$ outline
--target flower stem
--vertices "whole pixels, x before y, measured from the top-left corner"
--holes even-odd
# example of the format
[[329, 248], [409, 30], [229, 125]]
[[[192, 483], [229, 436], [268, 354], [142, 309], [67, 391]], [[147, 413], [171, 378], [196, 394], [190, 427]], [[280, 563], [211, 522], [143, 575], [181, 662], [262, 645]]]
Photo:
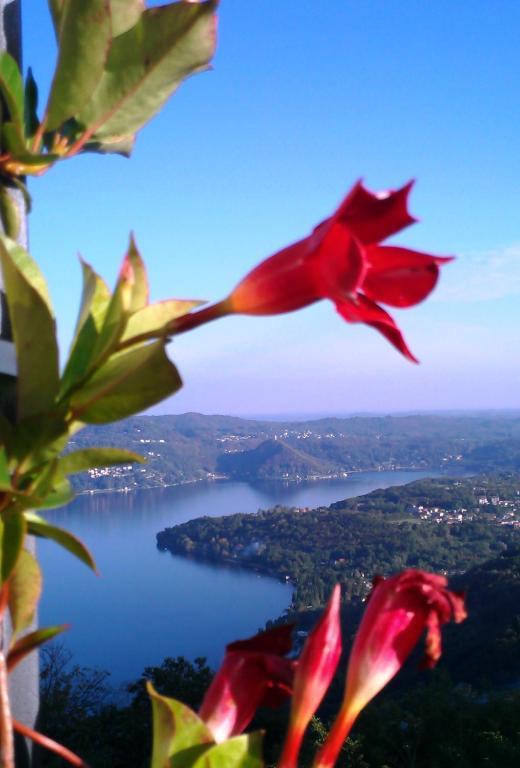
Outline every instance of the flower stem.
[[[12, 718], [9, 698], [7, 669], [5, 657], [3, 649], [0, 652], [0, 768], [15, 768], [14, 755], [13, 723]], [[3, 621], [0, 625], [0, 631], [3, 636]]]
[[342, 707], [324, 743], [317, 753], [313, 764], [313, 768], [333, 768], [341, 750], [359, 713], [350, 709], [347, 701]]
[[35, 743], [55, 753], [77, 768], [88, 768], [87, 764], [77, 755], [52, 739], [32, 729], [20, 722], [15, 720], [14, 727], [17, 732], [25, 737], [30, 739]]
[[291, 728], [290, 724], [289, 729], [283, 748], [282, 754], [278, 764], [278, 768], [297, 768], [297, 764], [298, 756], [303, 738], [304, 732], [301, 728], [296, 729], [296, 727]]
[[202, 325], [230, 314], [232, 312], [227, 298], [215, 304], [205, 307], [198, 311], [183, 316], [173, 321], [169, 330], [173, 335], [178, 335], [194, 329]]

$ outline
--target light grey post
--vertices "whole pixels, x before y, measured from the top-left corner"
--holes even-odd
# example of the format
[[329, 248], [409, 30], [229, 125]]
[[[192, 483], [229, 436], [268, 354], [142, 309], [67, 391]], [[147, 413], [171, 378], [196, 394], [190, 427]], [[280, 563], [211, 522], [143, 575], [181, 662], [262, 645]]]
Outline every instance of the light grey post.
[[[37, 653], [33, 653], [14, 671], [10, 678], [10, 691], [13, 716], [33, 728], [37, 717], [39, 701], [38, 693], [39, 669]], [[6, 50], [21, 63], [21, 0], [0, 0], [0, 50]], [[16, 373], [14, 349], [8, 333], [6, 338], [5, 330], [8, 325], [5, 315], [5, 301], [2, 301], [0, 312], [0, 329], [4, 338], [0, 338], [0, 374], [12, 375]], [[28, 240], [25, 202], [20, 192], [14, 189], [9, 191], [20, 213], [20, 229], [18, 240], [21, 245], [27, 248]], [[23, 744], [19, 743], [17, 751], [16, 764], [18, 768], [29, 764], [29, 759]], [[34, 541], [31, 537], [25, 545], [34, 552]], [[4, 644], [8, 639], [9, 627], [5, 628], [7, 635], [3, 637]], [[3, 288], [2, 276], [0, 271], [0, 294]]]

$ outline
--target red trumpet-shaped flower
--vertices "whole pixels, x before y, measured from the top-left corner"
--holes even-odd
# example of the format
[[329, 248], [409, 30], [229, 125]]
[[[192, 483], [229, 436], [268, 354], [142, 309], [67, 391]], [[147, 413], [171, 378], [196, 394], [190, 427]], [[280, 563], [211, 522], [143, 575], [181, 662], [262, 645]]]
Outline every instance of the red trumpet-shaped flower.
[[417, 570], [409, 570], [390, 578], [376, 581], [350, 654], [345, 695], [342, 707], [325, 743], [318, 753], [314, 765], [320, 768], [329, 768], [333, 766], [344, 742], [358, 714], [375, 695], [391, 680], [402, 666], [426, 629], [426, 649], [424, 664], [428, 667], [434, 666], [441, 654], [441, 626], [452, 618], [457, 622], [464, 620], [466, 614], [462, 595], [449, 591], [444, 577]]
[[340, 600], [341, 589], [339, 584], [335, 587], [325, 610], [307, 640], [297, 664], [294, 680], [289, 727], [282, 754], [278, 768], [295, 768], [305, 729], [318, 708], [327, 690], [335, 672], [341, 653]]
[[415, 360], [393, 318], [377, 302], [396, 307], [409, 307], [420, 302], [428, 296], [437, 282], [440, 264], [452, 260], [395, 246], [381, 246], [381, 242], [415, 221], [408, 211], [407, 200], [412, 181], [399, 190], [373, 194], [358, 181], [333, 215], [316, 227], [310, 235], [271, 256], [257, 266], [239, 283], [226, 300], [218, 305], [220, 314], [235, 313], [254, 315], [269, 315], [293, 311], [325, 298], [332, 300], [341, 316], [349, 322], [362, 322], [376, 329], [410, 360]]
[[206, 693], [199, 713], [212, 732], [216, 742], [222, 742], [230, 737], [241, 733], [248, 725], [260, 705], [278, 706], [291, 694], [295, 662], [283, 657], [290, 651], [292, 644], [291, 635], [292, 625], [284, 625], [246, 640], [235, 642], [227, 646], [224, 660]]

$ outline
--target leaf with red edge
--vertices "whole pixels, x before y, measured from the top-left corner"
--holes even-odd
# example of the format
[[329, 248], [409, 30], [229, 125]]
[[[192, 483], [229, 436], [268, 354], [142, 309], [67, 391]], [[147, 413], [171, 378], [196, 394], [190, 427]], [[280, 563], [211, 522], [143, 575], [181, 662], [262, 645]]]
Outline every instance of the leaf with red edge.
[[62, 625], [43, 628], [25, 635], [17, 640], [10, 649], [7, 658], [7, 666], [8, 672], [11, 672], [24, 658], [46, 642], [52, 639], [68, 628], [68, 625]]
[[76, 768], [89, 768], [86, 762], [81, 758], [70, 750], [52, 739], [16, 720], [13, 720], [13, 727], [15, 732], [29, 739], [40, 746], [48, 750], [53, 752], [61, 757]]
[[200, 753], [204, 754], [214, 742], [212, 733], [201, 718], [187, 706], [175, 700], [158, 694], [151, 683], [147, 683], [147, 691], [152, 703], [153, 731], [153, 747], [151, 768], [163, 768], [171, 764], [178, 768], [189, 768]]
[[[111, 33], [110, 11], [108, 0], [65, 0], [59, 12], [59, 46], [58, 59], [44, 119], [48, 131], [56, 130], [65, 122], [74, 116], [88, 104], [95, 89], [102, 77], [110, 47]], [[58, 11], [57, 4], [53, 10]]]
[[[201, 757], [191, 764], [190, 768], [261, 768], [264, 764], [262, 757], [262, 748], [263, 732], [256, 732], [245, 734], [233, 738], [209, 748]], [[177, 763], [173, 760], [170, 764], [171, 768], [177, 768]]]
[[37, 560], [29, 551], [23, 549], [20, 553], [16, 566], [9, 579], [9, 607], [13, 636], [27, 628], [33, 619], [42, 589], [42, 576]]
[[94, 571], [96, 571], [96, 566], [93, 558], [87, 547], [76, 537], [68, 531], [53, 525], [43, 518], [31, 511], [25, 511], [24, 515], [28, 528], [29, 533], [34, 535], [53, 540], [83, 562]]

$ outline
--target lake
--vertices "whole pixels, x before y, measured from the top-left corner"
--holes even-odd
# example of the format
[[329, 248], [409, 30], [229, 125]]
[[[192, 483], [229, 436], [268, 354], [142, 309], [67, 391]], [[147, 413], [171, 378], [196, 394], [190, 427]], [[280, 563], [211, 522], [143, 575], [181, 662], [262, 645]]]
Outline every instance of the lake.
[[115, 685], [137, 678], [146, 665], [157, 665], [167, 656], [206, 657], [212, 666], [218, 665], [227, 642], [254, 634], [266, 621], [281, 615], [291, 602], [292, 587], [268, 577], [237, 569], [200, 563], [159, 551], [156, 546], [156, 533], [164, 528], [201, 516], [218, 516], [242, 512], [250, 513], [277, 505], [317, 507], [393, 485], [403, 484], [435, 473], [407, 471], [358, 473], [345, 479], [295, 483], [268, 482], [252, 484], [232, 481], [208, 482], [128, 493], [89, 494], [80, 496], [69, 506], [46, 513], [49, 520], [72, 531], [87, 544], [95, 556], [100, 573], [99, 578], [69, 554], [50, 542], [38, 541], [38, 548], [44, 575], [44, 592], [40, 607], [40, 626], [69, 623], [71, 628], [63, 637], [65, 645], [73, 652], [75, 664], [108, 669]]

